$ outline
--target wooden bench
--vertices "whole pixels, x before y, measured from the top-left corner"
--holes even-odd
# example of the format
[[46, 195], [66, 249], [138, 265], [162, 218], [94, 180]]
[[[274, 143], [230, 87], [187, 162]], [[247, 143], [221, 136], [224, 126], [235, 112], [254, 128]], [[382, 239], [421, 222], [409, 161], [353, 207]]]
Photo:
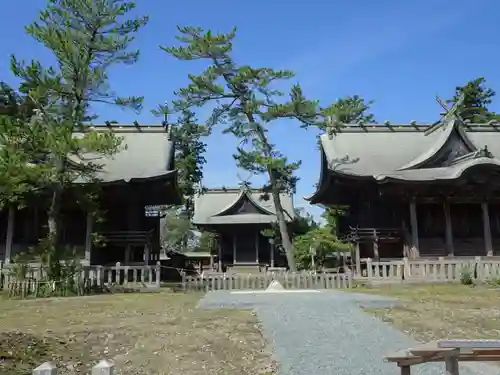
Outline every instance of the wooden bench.
[[459, 368], [458, 363], [462, 361], [477, 362], [489, 362], [500, 361], [500, 340], [440, 340], [397, 352], [386, 357], [385, 361], [397, 363], [401, 370], [401, 375], [410, 375], [410, 369], [412, 365], [434, 362], [444, 362], [447, 375], [459, 375]]

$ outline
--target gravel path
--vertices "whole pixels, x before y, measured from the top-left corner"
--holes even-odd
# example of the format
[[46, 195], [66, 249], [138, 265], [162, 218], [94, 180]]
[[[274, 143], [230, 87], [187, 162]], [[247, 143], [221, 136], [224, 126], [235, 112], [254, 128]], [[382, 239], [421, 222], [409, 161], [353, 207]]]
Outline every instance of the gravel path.
[[[229, 292], [222, 291], [209, 293], [200, 301], [200, 307], [207, 308], [233, 307], [255, 309], [262, 323], [265, 335], [273, 347], [277, 359], [281, 366], [281, 375], [384, 375], [399, 374], [399, 370], [395, 364], [383, 363], [383, 357], [391, 352], [417, 345], [414, 340], [387, 324], [362, 311], [360, 306], [371, 307], [393, 306], [398, 302], [388, 298], [363, 294], [328, 291], [319, 293], [283, 294], [233, 294]], [[498, 373], [497, 368], [483, 364], [474, 364], [474, 371], [467, 365], [461, 365], [461, 375], [492, 375]], [[431, 375], [444, 374], [444, 365], [427, 364], [412, 367], [412, 375]]]

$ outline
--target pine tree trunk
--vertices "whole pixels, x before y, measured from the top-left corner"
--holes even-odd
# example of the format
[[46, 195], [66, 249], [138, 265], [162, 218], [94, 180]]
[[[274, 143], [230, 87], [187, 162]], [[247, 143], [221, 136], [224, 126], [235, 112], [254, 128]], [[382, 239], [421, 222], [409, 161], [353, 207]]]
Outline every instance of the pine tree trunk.
[[[272, 192], [272, 196], [283, 246], [286, 254], [287, 261], [290, 271], [295, 272], [296, 268], [293, 244], [292, 245], [283, 207], [281, 203], [279, 185], [274, 170], [268, 166], [267, 169]], [[259, 140], [263, 145], [263, 149], [264, 153], [267, 158], [272, 158], [272, 148], [261, 125], [256, 122], [252, 112], [243, 111], [249, 122], [249, 123], [254, 125], [254, 130]], [[247, 101], [246, 97], [240, 93], [239, 96], [243, 109]], [[224, 77], [230, 86], [233, 86], [233, 91], [235, 89], [231, 82], [230, 78], [225, 74]], [[237, 93], [240, 90], [236, 89]]]
[[47, 214], [48, 236], [49, 241], [45, 245], [44, 251], [47, 252], [47, 273], [51, 281], [58, 281], [61, 276], [59, 246], [59, 236], [60, 232], [59, 223], [59, 218], [61, 195], [60, 189], [54, 188], [52, 192], [51, 202]]
[[64, 173], [64, 162], [60, 157], [56, 157], [56, 180], [51, 187], [51, 198], [49, 207], [47, 213], [48, 239], [49, 240], [45, 245], [49, 247], [43, 250], [48, 251], [47, 260], [48, 274], [52, 280], [59, 280], [61, 275], [60, 260], [61, 260], [60, 235], [60, 217], [62, 194], [62, 188], [61, 183], [59, 180], [62, 173]]
[[[283, 208], [280, 197], [280, 190], [278, 187], [278, 181], [274, 172], [271, 168], [268, 167], [268, 172], [272, 193], [273, 202], [275, 209], [282, 242], [290, 271], [295, 272], [296, 268], [295, 258], [293, 245], [291, 241], [287, 223], [285, 217], [285, 211]], [[256, 124], [252, 115], [247, 114], [249, 121], [255, 124], [255, 130], [259, 140], [263, 143], [265, 156], [269, 158], [272, 156], [272, 150], [265, 133], [260, 125]]]
[[48, 211], [48, 234], [52, 244], [54, 246], [58, 245], [59, 229], [59, 222], [60, 204], [61, 198], [60, 189], [55, 188], [52, 192], [51, 202]]
[[291, 271], [295, 273], [296, 268], [293, 245], [291, 241], [287, 223], [285, 217], [284, 210], [281, 203], [280, 196], [279, 192], [274, 190], [274, 187], [272, 195], [274, 205], [276, 209], [276, 214], [281, 237], [283, 246], [285, 250], [288, 265]]

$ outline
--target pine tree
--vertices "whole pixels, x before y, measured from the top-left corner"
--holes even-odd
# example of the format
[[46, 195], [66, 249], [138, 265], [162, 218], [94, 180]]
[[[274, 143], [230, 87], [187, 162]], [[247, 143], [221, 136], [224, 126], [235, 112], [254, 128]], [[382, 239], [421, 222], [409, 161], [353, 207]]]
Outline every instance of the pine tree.
[[[142, 104], [142, 97], [120, 97], [110, 90], [108, 80], [109, 69], [118, 64], [134, 64], [139, 56], [139, 51], [129, 51], [135, 33], [147, 23], [148, 17], [133, 18], [127, 15], [135, 6], [134, 1], [118, 0], [50, 0], [47, 6], [39, 15], [39, 19], [26, 27], [26, 32], [50, 51], [57, 61], [57, 67], [46, 67], [36, 60], [28, 64], [13, 57], [11, 63], [13, 74], [20, 79], [22, 88], [36, 108], [27, 130], [38, 129], [32, 134], [26, 133], [37, 152], [42, 153], [42, 157], [37, 158], [36, 166], [45, 169], [44, 178], [36, 181], [35, 188], [48, 194], [49, 203], [47, 224], [49, 232], [47, 246], [50, 250], [52, 259], [59, 261], [60, 213], [63, 191], [73, 186], [76, 179], [86, 180], [90, 183], [97, 182], [96, 173], [101, 166], [86, 159], [85, 154], [89, 152], [102, 155], [111, 155], [120, 149], [121, 139], [108, 132], [97, 132], [89, 130], [89, 122], [96, 118], [91, 109], [93, 103], [106, 103], [140, 111]], [[81, 137], [74, 137], [75, 132], [83, 133]]]
[[36, 183], [45, 175], [46, 167], [39, 165], [33, 165], [32, 161], [38, 159], [43, 156], [37, 146], [37, 140], [42, 129], [34, 123], [31, 119], [35, 106], [32, 100], [24, 93], [15, 90], [2, 81], [0, 85], [0, 187], [0, 208], [4, 209], [9, 206], [18, 207], [25, 205], [27, 195], [36, 189]]
[[284, 93], [272, 87], [275, 82], [292, 79], [294, 75], [291, 71], [266, 68], [257, 68], [246, 65], [237, 65], [232, 56], [232, 44], [236, 34], [236, 28], [225, 34], [217, 34], [194, 27], [181, 27], [177, 39], [185, 45], [176, 47], [161, 47], [168, 53], [180, 60], [201, 60], [208, 65], [200, 75], [189, 75], [190, 84], [176, 92], [178, 99], [174, 105], [178, 108], [188, 108], [201, 107], [209, 103], [216, 104], [208, 123], [209, 127], [218, 124], [225, 124], [224, 132], [231, 133], [241, 141], [234, 157], [239, 167], [256, 174], [267, 174], [268, 182], [264, 188], [272, 200], [275, 208], [280, 233], [290, 269], [295, 271], [295, 264], [292, 245], [286, 219], [287, 214], [283, 208], [280, 198], [280, 192], [293, 193], [298, 179], [294, 174], [301, 162], [289, 162], [287, 157], [280, 153], [276, 145], [272, 143], [269, 137], [269, 128], [278, 119], [296, 119], [305, 127], [309, 125], [319, 125], [318, 103], [304, 99], [300, 85], [295, 85], [291, 88], [288, 101], [280, 101]]
[[482, 77], [479, 77], [462, 86], [457, 86], [454, 97], [447, 103], [456, 103], [463, 94], [464, 99], [458, 110], [459, 116], [464, 120], [468, 120], [473, 123], [485, 123], [491, 120], [495, 120], [500, 118], [498, 114], [489, 110], [488, 106], [492, 103], [492, 99], [496, 94], [494, 90], [486, 86], [486, 79]]
[[[194, 212], [194, 199], [195, 195], [201, 193], [202, 189], [203, 167], [206, 162], [204, 156], [207, 145], [202, 139], [210, 133], [204, 125], [198, 123], [195, 114], [187, 108], [180, 108], [174, 107], [173, 113], [177, 111], [178, 116], [177, 120], [172, 127], [172, 135], [175, 142], [175, 163], [178, 174], [178, 188], [183, 200], [182, 204], [183, 208], [183, 214], [192, 220]], [[173, 111], [166, 105], [160, 105], [159, 108], [153, 111], [156, 116], [164, 115], [166, 122], [167, 116]]]
[[366, 122], [364, 123], [374, 122], [374, 115], [368, 112], [373, 101], [366, 102], [365, 99], [357, 95], [351, 96], [339, 99], [332, 104], [328, 109], [329, 113], [335, 117], [335, 119], [339, 127], [343, 124], [350, 124], [357, 123], [361, 121]]

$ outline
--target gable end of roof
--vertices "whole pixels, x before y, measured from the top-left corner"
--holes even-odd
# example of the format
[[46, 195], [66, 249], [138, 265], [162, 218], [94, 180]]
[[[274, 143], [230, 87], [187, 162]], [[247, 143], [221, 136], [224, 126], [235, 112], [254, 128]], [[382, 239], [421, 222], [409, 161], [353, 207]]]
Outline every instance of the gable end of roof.
[[457, 119], [450, 119], [440, 131], [441, 133], [434, 144], [429, 148], [428, 148], [421, 154], [409, 162], [397, 169], [399, 171], [423, 168], [436, 167], [431, 165], [434, 160], [448, 147], [452, 153], [454, 147], [455, 149], [462, 148], [466, 148], [457, 156], [462, 156], [465, 154], [477, 151], [477, 149], [467, 136], [462, 127], [462, 125]]

